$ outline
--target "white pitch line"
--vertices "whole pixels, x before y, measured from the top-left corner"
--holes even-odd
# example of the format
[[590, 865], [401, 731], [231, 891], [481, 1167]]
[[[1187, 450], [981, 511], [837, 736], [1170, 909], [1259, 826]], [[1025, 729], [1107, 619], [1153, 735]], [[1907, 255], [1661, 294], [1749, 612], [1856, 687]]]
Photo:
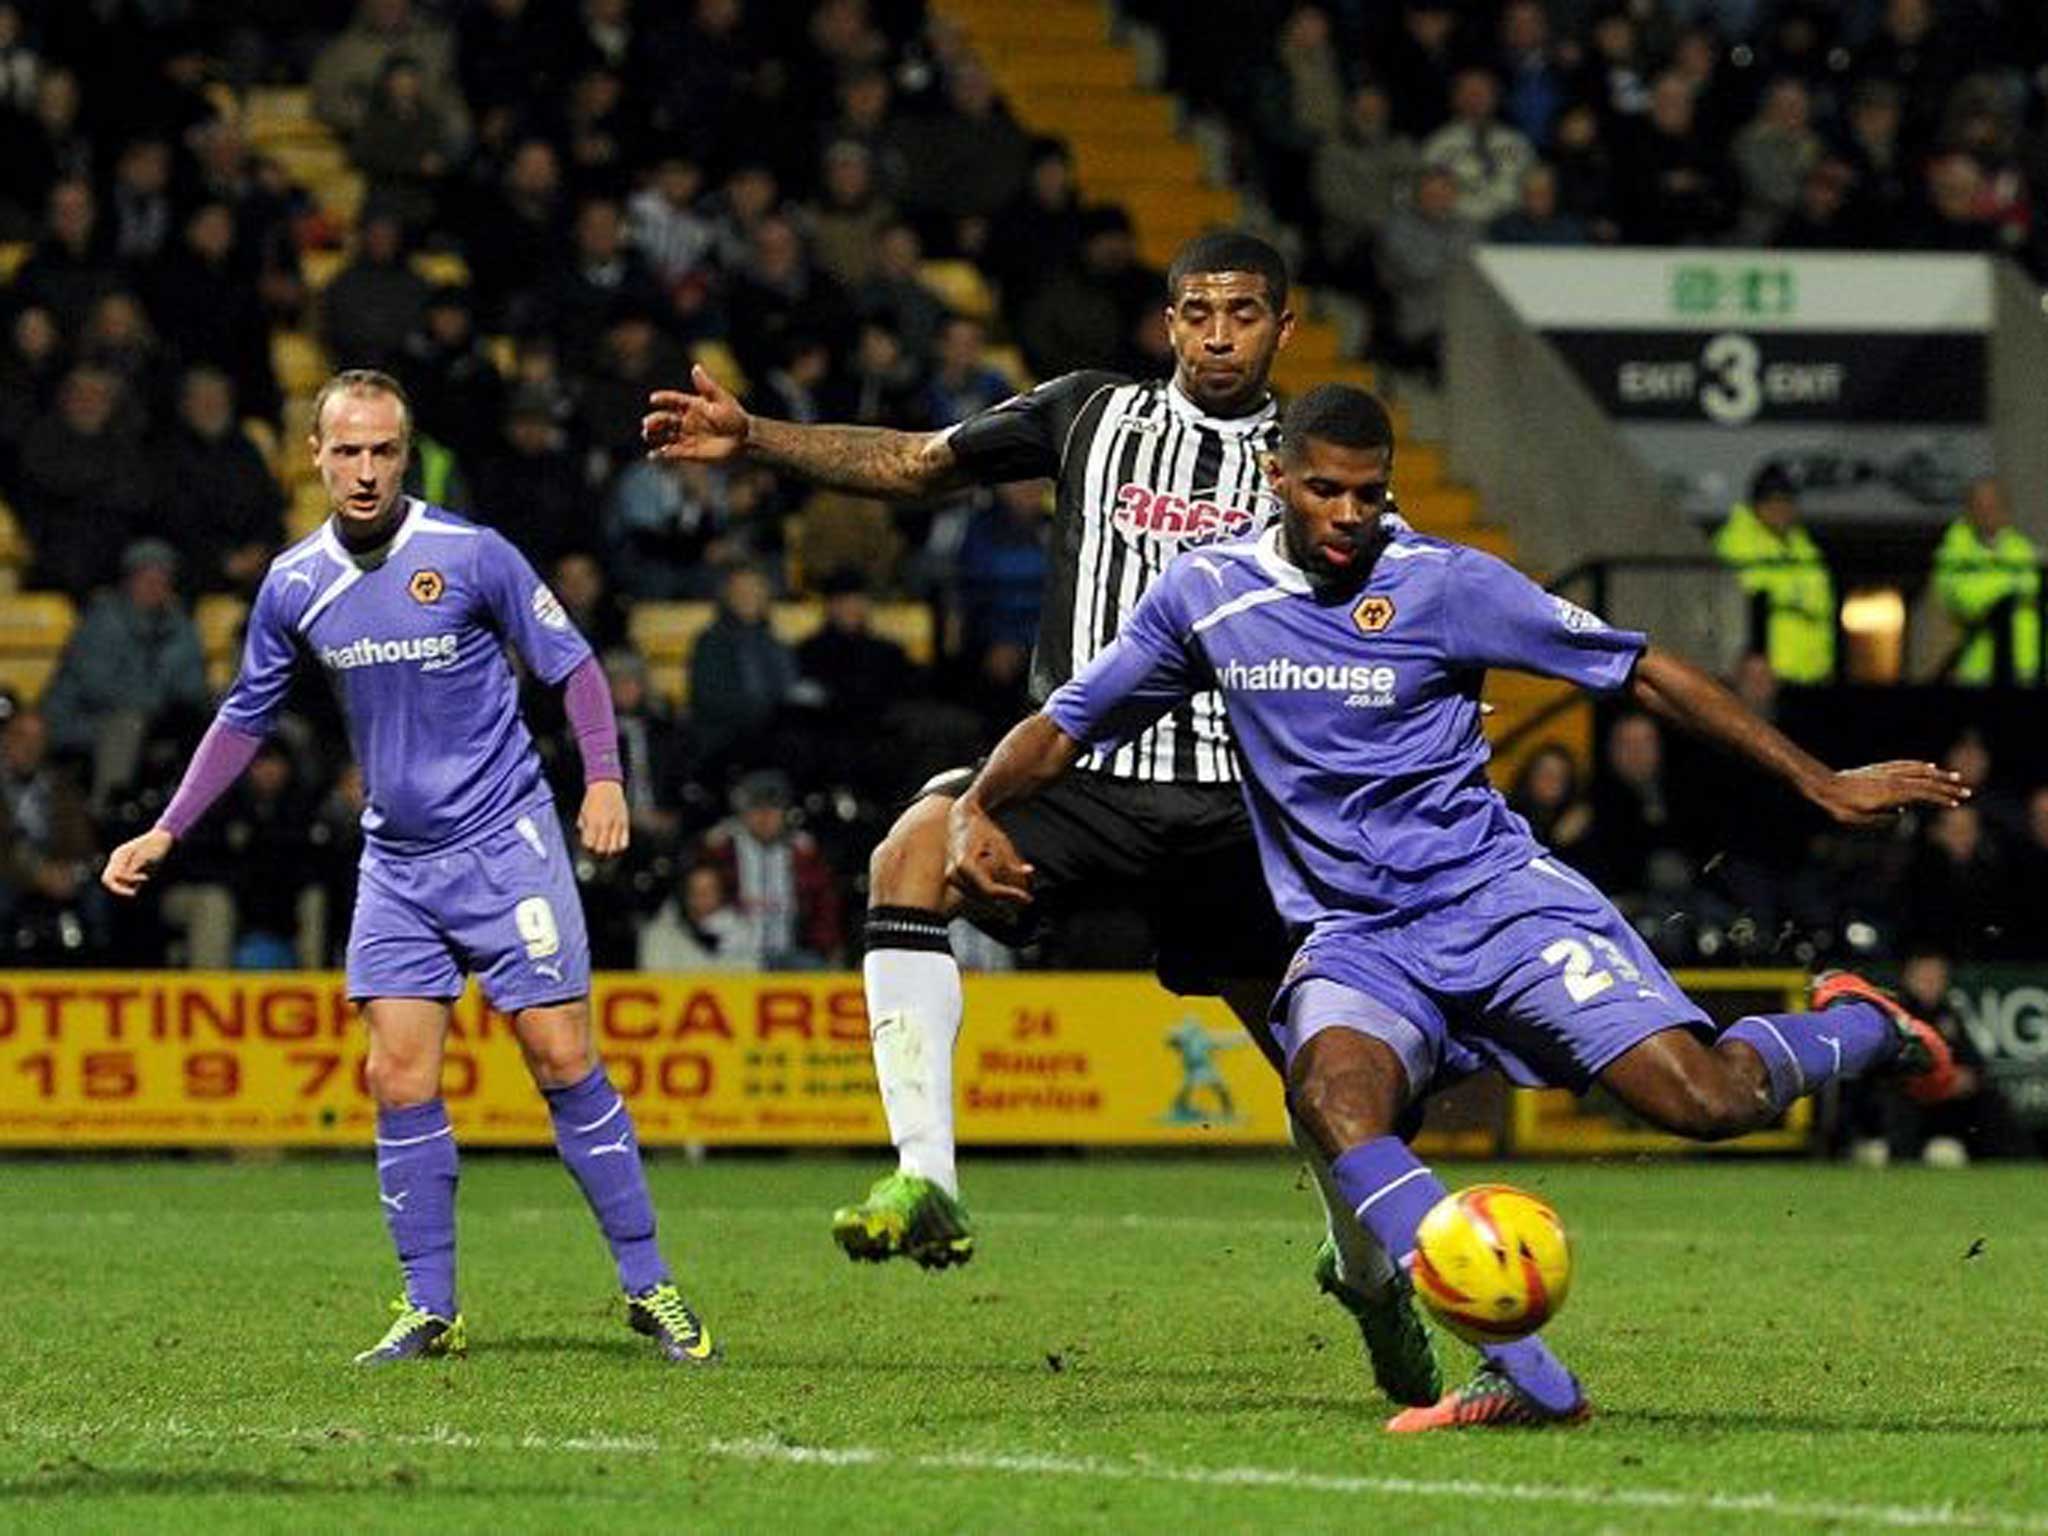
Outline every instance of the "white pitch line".
[[1467, 1500], [1674, 1512], [1742, 1514], [1789, 1520], [1844, 1522], [1899, 1529], [1966, 1529], [2035, 1533], [2048, 1532], [2048, 1517], [1972, 1510], [1949, 1505], [1906, 1506], [1782, 1498], [1774, 1493], [1704, 1494], [1672, 1489], [1622, 1489], [1551, 1484], [1318, 1473], [1286, 1468], [1174, 1466], [1142, 1460], [1120, 1461], [1029, 1453], [940, 1452], [897, 1455], [876, 1448], [795, 1446], [759, 1440], [711, 1441], [703, 1448], [711, 1454], [752, 1461], [804, 1466], [905, 1466], [923, 1469], [1225, 1487], [1271, 1488], [1294, 1492], [1454, 1497]]
[[212, 1442], [386, 1447], [509, 1452], [580, 1452], [642, 1456], [708, 1456], [747, 1462], [830, 1469], [877, 1467], [1315, 1493], [1454, 1498], [1471, 1501], [1690, 1514], [1733, 1514], [1783, 1520], [1843, 1523], [1895, 1529], [2000, 1531], [2040, 1536], [2048, 1532], [2048, 1516], [1939, 1505], [1892, 1505], [1782, 1497], [1775, 1493], [1700, 1493], [1679, 1489], [1643, 1489], [1313, 1472], [1294, 1468], [1245, 1465], [1214, 1467], [1026, 1452], [940, 1451], [900, 1455], [877, 1447], [800, 1445], [764, 1438], [673, 1443], [641, 1435], [477, 1434], [443, 1425], [416, 1432], [384, 1432], [344, 1426], [198, 1426], [175, 1419], [67, 1425], [0, 1421], [0, 1438], [31, 1438], [88, 1448], [98, 1441]]

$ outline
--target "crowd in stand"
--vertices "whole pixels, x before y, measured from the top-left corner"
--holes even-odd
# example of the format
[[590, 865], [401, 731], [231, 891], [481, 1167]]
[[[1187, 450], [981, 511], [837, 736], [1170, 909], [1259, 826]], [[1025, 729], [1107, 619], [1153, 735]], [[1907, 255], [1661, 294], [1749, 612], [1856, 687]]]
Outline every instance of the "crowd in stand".
[[1225, 7], [1121, 0], [1122, 7], [1166, 38], [1170, 79], [1196, 107], [1230, 129], [1248, 178], [1281, 218], [1307, 233], [1307, 276], [1357, 291], [1374, 307], [1380, 357], [1434, 367], [1445, 272], [1473, 242], [1664, 245], [1734, 243], [1812, 249], [1898, 249], [2008, 253], [2048, 278], [2042, 211], [2048, 194], [2048, 11], [2036, 4], [1975, 0], [1251, 0]]
[[[1042, 486], [888, 511], [822, 496], [754, 467], [656, 471], [638, 452], [645, 393], [684, 377], [693, 348], [721, 344], [746, 378], [750, 406], [784, 418], [937, 428], [1004, 397], [1017, 380], [1083, 365], [1163, 370], [1159, 274], [1142, 264], [1123, 211], [1081, 202], [1066, 147], [1014, 122], [980, 62], [916, 0], [304, 0], [282, 18], [255, 0], [0, 0], [0, 238], [32, 246], [0, 300], [0, 487], [34, 550], [25, 584], [70, 593], [83, 617], [45, 698], [0, 700], [0, 951], [35, 963], [329, 964], [345, 932], [362, 792], [322, 682], [308, 677], [289, 726], [181, 854], [178, 884], [152, 907], [112, 909], [90, 878], [97, 854], [160, 808], [210, 702], [193, 599], [248, 594], [285, 536], [285, 497], [259, 439], [291, 430], [269, 340], [278, 328], [316, 333], [338, 365], [385, 367], [407, 383], [418, 423], [412, 489], [502, 529], [543, 569], [605, 661], [621, 723], [636, 840], [629, 860], [584, 871], [599, 965], [786, 966], [842, 963], [864, 859], [894, 804], [927, 773], [972, 759], [1019, 710], [1045, 562]], [[1428, 366], [1446, 265], [1472, 241], [1752, 240], [2002, 250], [2039, 265], [2036, 216], [2048, 141], [2037, 121], [2048, 30], [2024, 7], [1949, 6], [1933, 30], [1931, 0], [1821, 6], [1785, 1], [1233, 4], [1123, 3], [1166, 38], [1171, 82], [1194, 109], [1234, 123], [1242, 175], [1304, 240], [1308, 280], [1364, 295], [1378, 318], [1374, 356]], [[1532, 820], [1615, 885], [1683, 959], [1752, 958], [1787, 925], [1842, 935], [1869, 921], [1888, 947], [1945, 911], [1955, 952], [1975, 953], [2048, 849], [2048, 794], [1949, 815], [1886, 849], [1897, 892], [1955, 891], [1911, 917], [1847, 907], [1791, 877], [1801, 839], [1757, 844], [1757, 867], [1718, 831], [1661, 834], [1693, 800], [1647, 722], [1616, 722], [1588, 801], [1559, 756], [1540, 757], [1517, 793]], [[248, 140], [237, 97], [276, 82], [310, 82], [312, 106], [368, 182], [361, 215], [347, 228]], [[629, 641], [630, 605], [679, 598], [718, 606], [690, 658], [686, 710]], [[1726, 903], [1676, 922], [1659, 903], [1670, 847], [1696, 873], [1725, 843]], [[877, 598], [931, 603], [940, 645], [926, 666], [874, 631]], [[956, 312], [919, 275], [929, 259], [972, 263], [1001, 302], [992, 322]], [[825, 631], [792, 648], [769, 625], [770, 604], [799, 591], [824, 600]], [[536, 692], [528, 716], [565, 788], [577, 771], [552, 701]], [[466, 284], [423, 278], [418, 252], [459, 255]], [[345, 246], [346, 263], [315, 292], [306, 256]], [[991, 367], [991, 342], [1014, 348], [1024, 367]]]

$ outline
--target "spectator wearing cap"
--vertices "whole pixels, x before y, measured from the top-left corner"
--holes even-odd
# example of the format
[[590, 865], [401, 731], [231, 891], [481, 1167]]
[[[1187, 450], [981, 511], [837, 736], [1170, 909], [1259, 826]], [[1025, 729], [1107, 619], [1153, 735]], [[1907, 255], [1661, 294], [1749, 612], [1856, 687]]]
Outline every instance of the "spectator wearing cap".
[[411, 0], [360, 0], [352, 23], [320, 51], [313, 64], [311, 79], [314, 115], [343, 138], [353, 135], [373, 112], [377, 87], [392, 59], [403, 56], [419, 68], [423, 96], [453, 123], [462, 141], [468, 140], [468, 115], [456, 76], [454, 36], [444, 25], [417, 12]]
[[1713, 540], [1716, 555], [1734, 571], [1750, 604], [1751, 624], [1750, 649], [1762, 651], [1781, 680], [1799, 685], [1832, 681], [1835, 665], [1837, 615], [1833, 580], [1821, 551], [1800, 521], [1799, 490], [1790, 473], [1770, 464], [1757, 474], [1749, 502], [1736, 504]]
[[699, 860], [717, 871], [727, 898], [751, 928], [752, 944], [766, 970], [827, 969], [841, 962], [844, 941], [841, 906], [832, 871], [814, 840], [791, 822], [791, 783], [779, 770], [762, 770], [744, 776], [732, 791], [733, 815], [713, 826], [703, 839]]
[[43, 703], [53, 745], [60, 751], [84, 755], [92, 761], [92, 804], [103, 809], [111, 795], [132, 784], [142, 751], [150, 737], [183, 726], [207, 701], [203, 646], [197, 629], [178, 601], [174, 584], [179, 560], [170, 544], [152, 537], [131, 543], [121, 555], [121, 586], [96, 598], [66, 645]]
[[1498, 119], [1499, 84], [1490, 70], [1475, 67], [1459, 70], [1452, 89], [1452, 120], [1424, 141], [1421, 152], [1424, 163], [1449, 170], [1457, 184], [1456, 212], [1466, 222], [1482, 226], [1514, 209], [1519, 201], [1522, 177], [1537, 163], [1534, 149], [1523, 133]]
[[1953, 681], [1973, 686], [2038, 679], [2041, 665], [2040, 553], [2033, 541], [2012, 525], [2002, 487], [1996, 479], [1982, 478], [1970, 486], [1963, 514], [1948, 527], [1934, 555], [1935, 589], [1944, 611], [1963, 632], [1963, 641], [1949, 676]]

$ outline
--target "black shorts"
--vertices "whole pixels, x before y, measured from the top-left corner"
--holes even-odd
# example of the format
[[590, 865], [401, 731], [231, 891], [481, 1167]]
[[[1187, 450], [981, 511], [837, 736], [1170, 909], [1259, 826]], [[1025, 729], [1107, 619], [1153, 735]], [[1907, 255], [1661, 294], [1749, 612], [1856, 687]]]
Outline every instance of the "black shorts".
[[[1002, 808], [994, 817], [1033, 871], [1033, 901], [1024, 914], [968, 912], [977, 925], [1005, 943], [1029, 942], [1046, 924], [1073, 910], [1128, 908], [1143, 916], [1149, 929], [1154, 969], [1164, 987], [1181, 995], [1213, 996], [1233, 981], [1281, 977], [1291, 952], [1288, 935], [1272, 903], [1238, 785], [1150, 784], [1076, 770], [1030, 799]], [[957, 796], [972, 779], [972, 769], [934, 779], [924, 791]]]

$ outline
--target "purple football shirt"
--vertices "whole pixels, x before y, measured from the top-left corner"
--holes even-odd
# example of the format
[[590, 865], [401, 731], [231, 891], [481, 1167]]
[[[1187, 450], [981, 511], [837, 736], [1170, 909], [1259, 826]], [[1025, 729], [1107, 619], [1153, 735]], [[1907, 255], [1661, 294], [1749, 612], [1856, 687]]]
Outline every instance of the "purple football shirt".
[[548, 796], [540, 764], [517, 705], [517, 681], [505, 649], [509, 643], [541, 682], [556, 686], [592, 653], [554, 595], [517, 550], [497, 533], [411, 498], [383, 561], [370, 569], [354, 562], [327, 525], [274, 560], [252, 605], [240, 673], [218, 713], [223, 724], [251, 736], [267, 735], [284, 700], [298, 659], [307, 655], [328, 671], [342, 705], [368, 796], [362, 826], [372, 849], [404, 858], [443, 852], [489, 837]]
[[1154, 582], [1112, 646], [1049, 698], [1043, 711], [1067, 734], [1092, 747], [1121, 740], [1194, 691], [1219, 686], [1247, 773], [1245, 791], [1268, 882], [1283, 917], [1296, 926], [1343, 914], [1385, 924], [1443, 905], [1546, 851], [1488, 781], [1478, 699], [1485, 670], [1499, 666], [1555, 677], [1604, 693], [1624, 684], [1648, 640], [1640, 633], [1615, 629], [1488, 555], [1396, 526], [1363, 589], [1341, 600], [1325, 600], [1280, 552], [1279, 531], [1182, 555]]

